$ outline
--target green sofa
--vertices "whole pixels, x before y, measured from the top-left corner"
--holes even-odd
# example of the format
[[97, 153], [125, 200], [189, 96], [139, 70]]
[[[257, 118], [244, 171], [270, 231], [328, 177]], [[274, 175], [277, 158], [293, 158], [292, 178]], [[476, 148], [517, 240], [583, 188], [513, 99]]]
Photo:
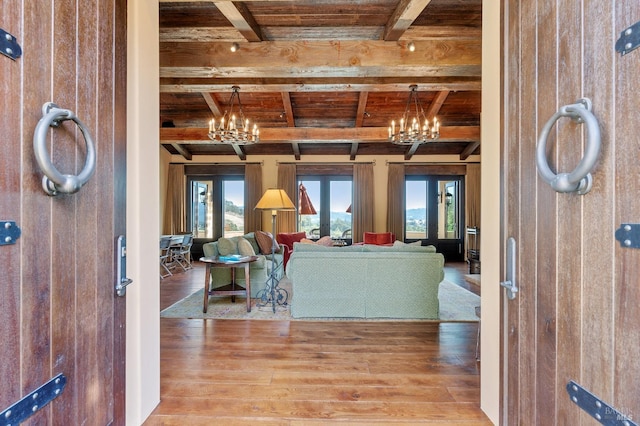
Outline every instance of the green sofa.
[[287, 275], [292, 281], [291, 313], [293, 318], [316, 317], [394, 318], [439, 319], [438, 291], [440, 282], [444, 279], [444, 256], [436, 252], [433, 246], [413, 246], [400, 243], [392, 246], [359, 245], [344, 247], [328, 247], [296, 243], [287, 265]]
[[[272, 254], [261, 254], [253, 232], [239, 237], [228, 238], [237, 242], [238, 238], [243, 238], [249, 241], [258, 257], [257, 261], [250, 264], [251, 289], [251, 297], [256, 298], [259, 291], [264, 289], [272, 267]], [[210, 289], [214, 289], [229, 284], [231, 280], [231, 268], [211, 268], [211, 280]], [[214, 257], [220, 255], [218, 247], [218, 241], [203, 244], [203, 249], [204, 257]], [[283, 258], [284, 249], [281, 245], [279, 251], [275, 255], [275, 260], [276, 274], [279, 280], [283, 274]], [[236, 269], [236, 283], [245, 286], [244, 266]], [[225, 254], [239, 254], [237, 252]]]

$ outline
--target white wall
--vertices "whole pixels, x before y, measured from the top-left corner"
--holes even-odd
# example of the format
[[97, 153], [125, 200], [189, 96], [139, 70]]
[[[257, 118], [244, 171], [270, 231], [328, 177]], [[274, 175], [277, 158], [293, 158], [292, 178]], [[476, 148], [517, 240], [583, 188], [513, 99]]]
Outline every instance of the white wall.
[[500, 400], [500, 263], [500, 256], [487, 256], [491, 253], [500, 253], [501, 203], [500, 177], [501, 173], [501, 102], [501, 88], [500, 9], [500, 0], [483, 0], [483, 37], [482, 72], [481, 137], [482, 154], [481, 173], [481, 245], [480, 249], [481, 267], [481, 407], [495, 424], [499, 424]]
[[127, 244], [128, 275], [134, 281], [127, 291], [127, 322], [126, 421], [128, 425], [141, 425], [159, 402], [160, 393], [159, 336], [159, 296], [158, 247], [159, 225], [159, 152], [158, 148], [159, 132], [159, 95], [158, 0], [137, 0], [128, 2], [127, 57]]

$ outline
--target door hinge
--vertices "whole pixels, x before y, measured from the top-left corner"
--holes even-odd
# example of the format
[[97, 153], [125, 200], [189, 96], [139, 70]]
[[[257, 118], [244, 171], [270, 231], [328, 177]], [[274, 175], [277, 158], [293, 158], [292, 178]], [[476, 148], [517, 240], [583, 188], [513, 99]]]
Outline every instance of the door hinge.
[[19, 238], [21, 234], [21, 229], [17, 226], [15, 221], [0, 220], [0, 245], [4, 245], [15, 244]]
[[566, 389], [572, 402], [573, 402], [599, 422], [604, 425], [636, 426], [639, 426], [633, 420], [631, 414], [622, 412], [612, 407], [572, 380], [566, 385]]
[[0, 425], [17, 425], [23, 422], [45, 406], [50, 402], [61, 394], [65, 387], [66, 383], [66, 378], [63, 374], [59, 374], [12, 405], [1, 412], [0, 413]]
[[15, 37], [4, 30], [0, 28], [0, 53], [8, 57], [13, 60], [15, 60], [21, 56], [22, 50]]
[[620, 37], [616, 42], [615, 46], [615, 50], [623, 56], [640, 46], [640, 21], [627, 28], [621, 32]]
[[640, 248], [640, 224], [622, 224], [615, 232], [615, 237], [620, 243], [622, 247], [629, 248]]

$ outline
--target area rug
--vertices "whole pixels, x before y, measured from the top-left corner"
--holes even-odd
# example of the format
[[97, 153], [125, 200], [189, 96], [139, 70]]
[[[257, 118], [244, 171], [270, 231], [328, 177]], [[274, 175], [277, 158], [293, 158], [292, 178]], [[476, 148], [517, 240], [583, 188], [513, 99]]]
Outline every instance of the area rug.
[[[199, 290], [161, 311], [160, 316], [164, 318], [205, 319], [237, 319], [295, 321], [427, 321], [454, 322], [467, 322], [478, 321], [475, 311], [475, 307], [480, 305], [480, 298], [476, 295], [446, 280], [440, 283], [439, 291], [440, 313], [439, 320], [423, 320], [382, 318], [378, 319], [348, 318], [291, 318], [289, 306], [278, 306], [274, 314], [271, 306], [258, 306], [259, 300], [253, 298], [251, 312], [246, 312], [246, 303], [243, 297], [236, 296], [236, 303], [231, 303], [230, 297], [210, 298], [207, 314], [202, 312], [203, 290]], [[288, 291], [291, 298], [291, 282], [286, 278], [280, 281], [280, 286]]]

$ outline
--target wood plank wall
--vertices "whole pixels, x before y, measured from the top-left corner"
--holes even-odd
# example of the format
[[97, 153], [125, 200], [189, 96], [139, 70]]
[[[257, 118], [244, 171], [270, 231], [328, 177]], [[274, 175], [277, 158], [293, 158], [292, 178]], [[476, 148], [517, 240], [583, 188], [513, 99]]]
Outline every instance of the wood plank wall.
[[[517, 239], [519, 298], [508, 303], [508, 348], [503, 358], [509, 364], [503, 418], [506, 424], [593, 424], [593, 419], [571, 402], [565, 389], [568, 380], [574, 380], [620, 410], [622, 414], [635, 421], [640, 419], [640, 357], [640, 314], [635, 306], [640, 305], [640, 250], [620, 247], [613, 234], [622, 222], [640, 222], [637, 126], [640, 121], [635, 76], [640, 65], [640, 49], [623, 57], [614, 51], [615, 41], [623, 30], [640, 19], [640, 5], [636, 2], [562, 0], [514, 1], [505, 2], [505, 142], [506, 234]], [[563, 105], [571, 104], [582, 97], [590, 98], [602, 132], [602, 149], [593, 174], [593, 189], [586, 195], [556, 193], [538, 176], [535, 164], [535, 147], [540, 130], [551, 116]], [[586, 127], [562, 117], [554, 126], [548, 141], [548, 156], [551, 168], [559, 172], [572, 172], [585, 151]]]

